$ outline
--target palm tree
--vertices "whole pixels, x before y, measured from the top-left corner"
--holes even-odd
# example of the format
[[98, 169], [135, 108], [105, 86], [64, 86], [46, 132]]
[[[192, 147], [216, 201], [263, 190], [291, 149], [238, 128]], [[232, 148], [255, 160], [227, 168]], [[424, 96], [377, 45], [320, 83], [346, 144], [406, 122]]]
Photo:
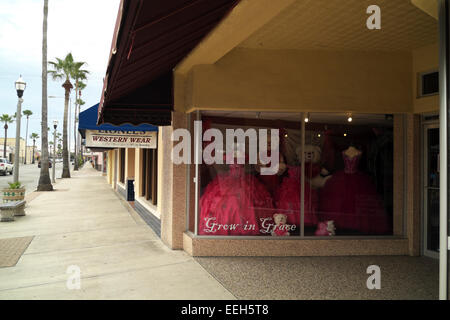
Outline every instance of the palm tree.
[[[74, 161], [74, 170], [78, 170], [79, 163], [78, 158], [79, 158], [78, 151], [79, 151], [77, 143], [81, 141], [81, 140], [76, 138], [79, 138], [79, 134], [77, 130], [76, 125], [79, 119], [79, 115], [81, 106], [85, 105], [85, 102], [80, 98], [79, 97], [76, 101], [76, 105], [78, 106], [78, 111], [76, 111], [75, 116], [74, 132], [75, 138], [75, 157], [76, 161]], [[80, 96], [81, 94], [81, 90], [83, 89], [80, 89]], [[82, 83], [79, 84], [83, 84], [85, 88], [85, 85]]]
[[30, 110], [24, 110], [23, 113], [24, 116], [26, 116], [27, 123], [26, 127], [25, 144], [25, 155], [24, 164], [26, 164], [27, 160], [27, 147], [28, 131], [29, 117], [34, 113]]
[[[38, 138], [39, 140], [39, 135], [36, 133], [32, 133], [30, 136], [30, 137], [33, 141], [33, 149], [32, 164], [36, 163], [35, 162], [35, 143]], [[41, 169], [42, 167], [42, 162], [41, 164]]]
[[87, 70], [80, 69], [83, 67], [84, 63], [77, 63], [73, 76], [75, 83], [75, 90], [76, 98], [75, 96], [74, 125], [74, 146], [75, 144], [74, 153], [74, 171], [78, 171], [78, 162], [77, 155], [78, 151], [77, 140], [78, 135], [76, 126], [79, 112], [80, 104], [82, 101], [80, 97], [81, 95], [81, 91], [85, 89], [86, 85], [82, 80], [86, 80], [89, 73]]
[[68, 107], [70, 94], [70, 90], [74, 87], [70, 81], [70, 79], [75, 77], [76, 72], [86, 63], [82, 62], [75, 62], [71, 53], [68, 53], [64, 59], [56, 58], [56, 62], [49, 62], [49, 65], [54, 69], [48, 72], [52, 75], [53, 80], [66, 80], [62, 86], [65, 90], [65, 105], [64, 109], [63, 132], [63, 167], [62, 178], [70, 178], [69, 162], [68, 137], [67, 133], [68, 119]]
[[58, 159], [61, 155], [62, 153], [62, 142], [61, 133], [58, 132], [56, 133], [57, 143], [58, 141], [57, 146], [57, 153]]
[[4, 158], [6, 158], [6, 153], [7, 141], [7, 137], [8, 123], [12, 123], [13, 121], [13, 117], [12, 117], [7, 114], [4, 114], [0, 117], [0, 121], [4, 123], [5, 134], [4, 143]]
[[61, 137], [61, 133], [57, 133], [56, 138], [57, 136], [58, 145], [57, 143], [58, 157], [61, 157], [62, 153], [62, 145], [63, 141]]
[[[49, 171], [48, 150], [48, 131], [46, 130], [48, 127], [47, 117], [48, 107], [47, 78], [47, 32], [48, 10], [48, 0], [44, 0], [43, 17], [43, 29], [42, 52], [42, 110], [41, 133], [42, 137], [41, 144], [41, 148], [42, 150], [40, 160], [41, 158], [41, 165], [40, 176], [37, 191], [52, 191], [53, 187], [51, 183]], [[34, 152], [33, 157], [34, 159]]]

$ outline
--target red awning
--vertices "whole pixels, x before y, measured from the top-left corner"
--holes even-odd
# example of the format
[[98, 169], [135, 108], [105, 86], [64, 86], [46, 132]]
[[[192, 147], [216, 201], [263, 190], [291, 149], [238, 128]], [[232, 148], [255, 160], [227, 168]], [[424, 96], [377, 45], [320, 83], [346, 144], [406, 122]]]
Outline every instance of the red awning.
[[173, 106], [173, 89], [172, 70], [217, 24], [240, 0], [122, 0], [116, 24], [108, 67], [105, 79], [99, 110], [99, 124], [104, 123], [120, 124], [129, 123], [136, 125], [143, 123], [158, 125], [170, 125]]

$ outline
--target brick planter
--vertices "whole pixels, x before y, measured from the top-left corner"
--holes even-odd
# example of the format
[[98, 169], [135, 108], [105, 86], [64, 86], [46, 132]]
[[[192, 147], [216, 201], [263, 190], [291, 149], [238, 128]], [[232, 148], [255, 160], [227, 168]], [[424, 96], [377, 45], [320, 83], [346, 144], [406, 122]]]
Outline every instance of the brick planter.
[[16, 189], [12, 189], [6, 188], [2, 190], [3, 192], [3, 203], [6, 203], [15, 201], [19, 201], [24, 200], [25, 196], [25, 188]]

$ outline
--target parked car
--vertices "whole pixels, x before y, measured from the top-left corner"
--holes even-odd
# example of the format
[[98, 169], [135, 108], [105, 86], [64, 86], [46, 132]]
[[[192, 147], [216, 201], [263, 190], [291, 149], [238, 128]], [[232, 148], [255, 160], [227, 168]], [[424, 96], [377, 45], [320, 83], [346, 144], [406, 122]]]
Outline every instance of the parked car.
[[[52, 168], [52, 161], [49, 160], [49, 168]], [[39, 161], [38, 164], [38, 168], [41, 168], [41, 161]]]
[[8, 173], [11, 175], [13, 174], [13, 170], [14, 170], [13, 164], [12, 164], [5, 158], [0, 158], [0, 174], [5, 175]]

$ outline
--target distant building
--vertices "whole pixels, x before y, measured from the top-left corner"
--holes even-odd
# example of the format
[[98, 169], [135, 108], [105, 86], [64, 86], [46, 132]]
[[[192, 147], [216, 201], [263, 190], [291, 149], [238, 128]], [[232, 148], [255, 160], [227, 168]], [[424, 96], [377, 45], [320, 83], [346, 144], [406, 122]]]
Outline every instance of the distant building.
[[[20, 138], [20, 146], [19, 159], [20, 163], [24, 164], [25, 155], [27, 160], [26, 163], [28, 164], [32, 162], [33, 154], [33, 146], [27, 146], [26, 151], [25, 153], [25, 140], [22, 138]], [[12, 162], [14, 162], [15, 146], [16, 139], [14, 138], [7, 138], [6, 145], [7, 146], [6, 151], [6, 158], [10, 160]], [[0, 138], [0, 157], [4, 157], [4, 144], [5, 140], [4, 138]], [[35, 149], [37, 149], [36, 146]]]

